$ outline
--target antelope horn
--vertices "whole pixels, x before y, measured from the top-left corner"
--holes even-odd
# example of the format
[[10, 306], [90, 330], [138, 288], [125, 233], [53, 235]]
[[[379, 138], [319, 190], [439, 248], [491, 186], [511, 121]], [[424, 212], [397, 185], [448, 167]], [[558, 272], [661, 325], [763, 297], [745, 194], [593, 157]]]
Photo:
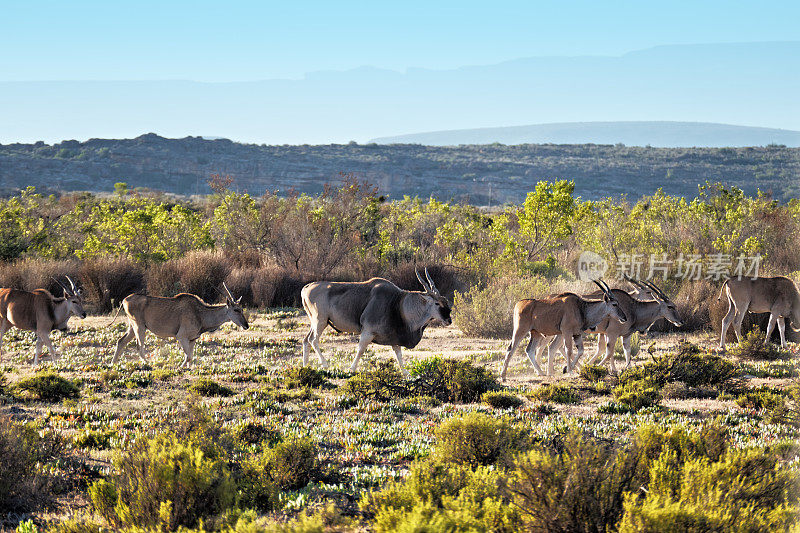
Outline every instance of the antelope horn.
[[64, 290], [65, 294], [70, 294], [70, 290], [62, 283], [56, 278], [52, 276], [51, 275], [51, 279], [52, 279]]
[[596, 284], [601, 290], [604, 294], [608, 294], [607, 293], [606, 289], [598, 280], [594, 279], [591, 281]]
[[427, 267], [425, 267], [425, 274], [428, 281], [431, 292], [437, 295], [439, 294], [439, 292], [434, 283], [428, 272]]
[[602, 278], [600, 280], [604, 287], [605, 292], [610, 296], [612, 296], [611, 291], [611, 289], [604, 280], [603, 281]]
[[415, 268], [415, 273], [417, 278], [425, 290], [426, 292], [430, 292], [430, 289], [419, 273], [417, 268]]
[[647, 281], [647, 286], [653, 290], [659, 298], [667, 302], [668, 298], [664, 292], [653, 283], [649, 281]]
[[223, 280], [223, 284], [222, 284], [224, 289], [227, 294], [227, 297], [231, 299], [229, 300], [235, 300], [235, 299], [230, 291], [227, 286], [225, 282]]
[[72, 292], [73, 294], [77, 294], [78, 292], [78, 290], [74, 282], [70, 276], [66, 275], [65, 277], [69, 282], [72, 288]]

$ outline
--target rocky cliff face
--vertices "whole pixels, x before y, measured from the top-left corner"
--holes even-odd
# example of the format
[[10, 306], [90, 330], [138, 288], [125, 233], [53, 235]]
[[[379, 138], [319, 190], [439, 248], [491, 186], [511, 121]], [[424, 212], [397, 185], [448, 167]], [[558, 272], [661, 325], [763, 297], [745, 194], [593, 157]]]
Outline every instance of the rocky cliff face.
[[656, 148], [615, 145], [469, 145], [454, 147], [411, 145], [295, 145], [273, 146], [235, 143], [226, 139], [206, 140], [197, 136], [170, 140], [150, 133], [130, 140], [92, 139], [86, 142], [68, 141], [53, 145], [41, 143], [0, 145], [0, 190], [6, 194], [29, 185], [52, 190], [112, 191], [115, 182], [126, 181], [130, 187], [145, 187], [181, 194], [208, 194], [207, 180], [212, 173], [231, 175], [235, 188], [257, 194], [266, 191], [320, 193], [325, 183], [337, 182], [340, 172], [352, 172], [378, 186], [381, 192], [395, 198], [409, 195], [464, 200], [483, 205], [522, 200], [540, 179], [570, 179], [576, 182], [576, 194], [588, 199], [624, 194], [636, 197], [663, 188], [666, 193], [695, 196], [698, 184], [708, 180], [739, 186], [752, 195], [757, 189], [771, 192], [781, 201], [800, 194], [800, 149], [777, 146], [746, 148]]

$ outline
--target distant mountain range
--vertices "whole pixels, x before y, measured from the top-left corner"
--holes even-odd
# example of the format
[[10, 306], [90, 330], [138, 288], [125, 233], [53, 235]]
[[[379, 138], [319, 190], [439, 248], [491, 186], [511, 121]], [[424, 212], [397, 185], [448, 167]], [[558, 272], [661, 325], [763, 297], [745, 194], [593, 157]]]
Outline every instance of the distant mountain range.
[[[0, 142], [58, 142], [65, 139], [132, 138], [151, 131], [172, 139], [194, 135], [212, 135], [240, 141], [273, 144], [319, 144], [366, 140], [400, 133], [448, 130], [515, 124], [648, 120], [741, 124], [800, 129], [800, 42], [773, 42], [662, 46], [615, 56], [531, 57], [494, 64], [435, 70], [414, 68], [402, 72], [366, 67], [351, 70], [310, 73], [300, 79], [281, 79], [223, 83], [203, 83], [185, 80], [0, 82]], [[646, 145], [648, 140], [622, 137], [624, 131], [613, 132], [601, 142]], [[717, 140], [707, 143], [700, 137], [679, 145], [728, 144]], [[729, 144], [765, 144], [760, 136], [755, 142], [737, 141]], [[504, 142], [532, 142], [528, 137]], [[567, 137], [565, 142], [583, 142], [580, 138]]]
[[50, 145], [44, 143], [0, 145], [0, 194], [11, 194], [31, 184], [43, 191], [112, 191], [116, 182], [126, 182], [131, 188], [142, 187], [186, 195], [210, 193], [207, 180], [214, 173], [231, 175], [235, 189], [258, 194], [269, 191], [319, 194], [326, 183], [338, 183], [341, 172], [352, 173], [378, 186], [380, 193], [396, 199], [405, 195], [465, 201], [480, 205], [522, 201], [539, 180], [574, 179], [576, 194], [588, 199], [625, 195], [633, 199], [660, 189], [669, 194], [695, 197], [698, 185], [708, 180], [741, 187], [749, 195], [759, 190], [771, 192], [776, 199], [800, 198], [800, 149], [779, 146], [726, 148], [675, 148], [635, 147], [611, 144], [552, 144], [433, 146], [410, 144], [389, 144], [261, 145], [236, 143], [226, 139], [207, 140], [197, 136], [171, 140], [151, 133], [132, 139], [91, 139], [85, 142], [71, 141]]
[[409, 143], [440, 146], [452, 146], [464, 144], [483, 144], [500, 143], [509, 145], [526, 144], [587, 144], [614, 144], [619, 143], [636, 146], [675, 147], [723, 147], [762, 146], [777, 144], [795, 147], [800, 146], [800, 131], [710, 123], [651, 121], [630, 122], [585, 122], [540, 124], [536, 125], [437, 131], [376, 138], [371, 141], [382, 144]]

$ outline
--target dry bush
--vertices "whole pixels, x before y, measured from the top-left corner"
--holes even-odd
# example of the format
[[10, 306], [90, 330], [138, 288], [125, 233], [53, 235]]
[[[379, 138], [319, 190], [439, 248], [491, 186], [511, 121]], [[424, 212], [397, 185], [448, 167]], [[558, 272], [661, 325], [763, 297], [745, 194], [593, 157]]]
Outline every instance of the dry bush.
[[512, 316], [512, 311], [517, 301], [524, 298], [534, 298], [543, 296], [551, 292], [551, 286], [541, 278], [520, 279], [516, 278], [498, 278], [493, 280], [483, 290], [476, 286], [465, 293], [456, 292], [454, 299], [454, 311], [453, 315], [455, 323], [465, 335], [492, 338], [510, 338], [513, 329]]
[[248, 268], [244, 267], [232, 270], [225, 282], [236, 297], [243, 296], [242, 302], [245, 306], [258, 307], [300, 307], [300, 291], [304, 284], [304, 280], [293, 272], [275, 267], [268, 267]]
[[95, 304], [97, 312], [109, 312], [127, 296], [133, 293], [144, 291], [145, 287], [145, 275], [143, 270], [130, 260], [122, 258], [99, 258], [86, 261], [80, 266], [79, 275], [87, 299]]
[[682, 331], [692, 331], [707, 328], [709, 323], [711, 308], [718, 304], [716, 299], [719, 294], [720, 284], [713, 284], [707, 280], [700, 280], [694, 281], [686, 280], [681, 284], [673, 301], [683, 322]]
[[56, 279], [67, 286], [70, 286], [65, 276], [69, 275], [78, 284], [80, 263], [76, 260], [61, 260], [57, 261], [41, 259], [26, 259], [24, 260], [0, 265], [0, 287], [21, 289], [30, 291], [39, 288], [46, 289], [56, 296], [62, 296], [64, 291]]
[[209, 303], [218, 301], [221, 296], [222, 283], [228, 276], [231, 270], [229, 259], [220, 251], [193, 251], [183, 257], [168, 261], [162, 264], [153, 266], [147, 271], [147, 290], [150, 295], [171, 296], [183, 292], [196, 294]]
[[256, 280], [256, 285], [255, 292], [263, 291], [264, 295], [268, 294], [269, 289], [274, 291], [269, 307], [300, 307], [301, 303], [300, 292], [305, 283], [304, 279], [293, 271], [283, 269], [274, 268], [270, 269], [266, 269], [262, 277]]

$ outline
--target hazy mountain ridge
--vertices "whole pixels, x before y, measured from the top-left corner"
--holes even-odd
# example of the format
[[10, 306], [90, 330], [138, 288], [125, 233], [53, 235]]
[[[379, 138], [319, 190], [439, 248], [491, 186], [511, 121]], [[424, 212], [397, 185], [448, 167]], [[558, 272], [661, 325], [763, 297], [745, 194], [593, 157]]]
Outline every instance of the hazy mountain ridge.
[[800, 146], [800, 131], [711, 123], [659, 121], [621, 121], [617, 122], [591, 122], [557, 123], [517, 126], [436, 131], [376, 138], [371, 141], [382, 144], [403, 143], [412, 143], [442, 146], [452, 146], [462, 144], [490, 144], [496, 142], [506, 144], [546, 143], [565, 144], [613, 144], [620, 143], [636, 146], [681, 147], [729, 147], [762, 146], [773, 144], [781, 144], [794, 147]]
[[150, 130], [171, 138], [200, 133], [271, 144], [365, 140], [394, 133], [446, 130], [500, 125], [587, 121], [666, 120], [769, 125], [800, 130], [800, 42], [662, 46], [617, 56], [537, 57], [450, 69], [411, 68], [403, 72], [367, 67], [344, 71], [313, 72], [303, 78], [221, 83], [203, 83], [180, 80], [0, 82], [0, 142], [133, 137]]
[[207, 178], [213, 173], [230, 174], [236, 188], [258, 194], [268, 190], [320, 193], [325, 183], [338, 181], [340, 172], [353, 172], [379, 186], [381, 192], [396, 198], [404, 195], [435, 196], [442, 199], [462, 199], [478, 204], [519, 201], [542, 179], [570, 179], [576, 182], [576, 194], [588, 199], [625, 194], [635, 198], [662, 188], [668, 194], [695, 196], [698, 184], [707, 179], [741, 187], [751, 195], [759, 188], [782, 200], [800, 196], [800, 149], [776, 146], [737, 148], [661, 148], [614, 145], [475, 145], [452, 147], [365, 144], [272, 146], [236, 143], [226, 139], [205, 140], [198, 136], [172, 140], [149, 133], [133, 139], [91, 139], [85, 142], [67, 141], [50, 146], [44, 143], [0, 145], [0, 187], [6, 194], [31, 184], [45, 189], [111, 191], [115, 182], [124, 181], [132, 187], [147, 187], [181, 194], [208, 193]]

